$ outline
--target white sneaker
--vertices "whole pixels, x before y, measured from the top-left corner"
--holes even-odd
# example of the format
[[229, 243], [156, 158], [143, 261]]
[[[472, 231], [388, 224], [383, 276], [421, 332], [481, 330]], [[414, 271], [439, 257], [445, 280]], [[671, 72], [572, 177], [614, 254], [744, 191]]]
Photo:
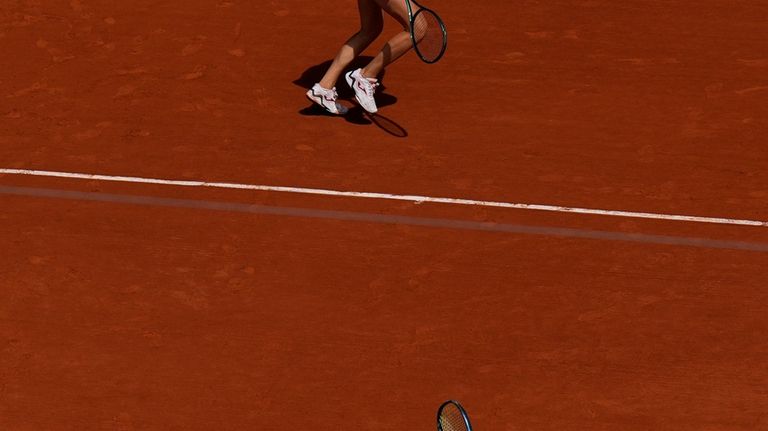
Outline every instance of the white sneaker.
[[358, 102], [364, 109], [370, 113], [377, 113], [377, 108], [374, 97], [375, 89], [379, 86], [377, 78], [367, 78], [362, 75], [362, 69], [357, 69], [357, 70], [349, 72], [345, 75], [346, 81], [355, 93], [355, 97]]
[[338, 96], [335, 87], [329, 90], [322, 87], [318, 84], [315, 84], [306, 94], [308, 99], [325, 109], [326, 111], [335, 115], [343, 115], [347, 113], [347, 108], [337, 102]]

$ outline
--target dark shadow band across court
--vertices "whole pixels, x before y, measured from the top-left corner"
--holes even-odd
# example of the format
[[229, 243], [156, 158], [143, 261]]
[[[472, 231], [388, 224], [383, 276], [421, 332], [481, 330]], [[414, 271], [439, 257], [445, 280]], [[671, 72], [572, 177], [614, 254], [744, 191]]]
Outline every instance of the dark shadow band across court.
[[0, 194], [42, 198], [48, 198], [137, 205], [248, 213], [255, 214], [384, 224], [417, 226], [421, 227], [506, 233], [600, 240], [634, 242], [639, 243], [759, 252], [768, 252], [768, 243], [721, 240], [705, 238], [618, 232], [555, 227], [549, 227], [437, 218], [433, 218], [334, 210], [326, 210], [253, 204], [131, 195], [11, 186], [0, 186]]

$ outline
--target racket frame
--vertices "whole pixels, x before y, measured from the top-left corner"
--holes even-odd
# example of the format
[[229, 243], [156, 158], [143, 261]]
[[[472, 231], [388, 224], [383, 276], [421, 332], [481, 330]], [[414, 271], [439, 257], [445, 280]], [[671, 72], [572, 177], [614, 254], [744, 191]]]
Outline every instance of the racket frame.
[[[414, 0], [405, 0], [407, 6], [409, 17], [409, 24], [410, 28], [409, 31], [414, 49], [419, 58], [424, 62], [428, 64], [434, 64], [442, 58], [447, 48], [448, 39], [447, 34], [447, 30], [441, 17], [435, 12], [433, 10], [423, 6]], [[418, 48], [414, 28], [415, 21], [418, 15], [424, 11], [431, 13], [436, 17], [440, 24], [440, 28], [442, 33], [442, 48], [440, 54], [433, 60], [428, 60], [423, 57]], [[415, 4], [420, 9], [414, 15], [413, 8], [411, 3]]]

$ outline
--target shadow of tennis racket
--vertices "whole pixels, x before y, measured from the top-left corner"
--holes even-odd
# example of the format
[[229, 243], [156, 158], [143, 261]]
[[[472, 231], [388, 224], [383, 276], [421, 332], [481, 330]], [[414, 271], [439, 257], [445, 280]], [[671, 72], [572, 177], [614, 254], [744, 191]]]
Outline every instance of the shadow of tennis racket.
[[380, 114], [381, 113], [371, 114], [366, 112], [360, 109], [369, 120], [378, 127], [387, 133], [393, 136], [400, 138], [404, 138], [408, 136], [407, 130], [399, 124], [393, 120]]
[[323, 116], [341, 118], [352, 124], [361, 125], [368, 125], [373, 124], [390, 135], [400, 138], [404, 138], [408, 136], [407, 130], [402, 126], [393, 120], [378, 113], [374, 114], [370, 114], [358, 106], [354, 106], [349, 109], [348, 113], [342, 116], [333, 115], [327, 112], [318, 106], [313, 104], [299, 111], [302, 116]]

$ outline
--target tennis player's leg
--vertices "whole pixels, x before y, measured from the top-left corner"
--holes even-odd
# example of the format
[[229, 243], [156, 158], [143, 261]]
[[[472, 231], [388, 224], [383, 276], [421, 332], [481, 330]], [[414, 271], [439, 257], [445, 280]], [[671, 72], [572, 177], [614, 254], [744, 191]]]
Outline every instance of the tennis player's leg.
[[347, 110], [343, 105], [337, 103], [338, 95], [335, 88], [335, 84], [346, 67], [381, 34], [383, 26], [382, 10], [374, 0], [358, 0], [358, 6], [360, 17], [360, 30], [349, 39], [340, 49], [322, 79], [307, 92], [307, 96], [310, 100], [319, 105], [332, 114], [345, 114]]
[[398, 21], [404, 29], [390, 39], [368, 65], [363, 68], [345, 74], [346, 81], [355, 92], [356, 99], [365, 110], [371, 113], [378, 112], [374, 97], [375, 91], [378, 84], [377, 78], [385, 67], [401, 57], [412, 48], [409, 27], [409, 17], [405, 0], [375, 0], [379, 7]]
[[384, 69], [387, 66], [401, 57], [413, 47], [410, 34], [410, 25], [407, 7], [404, 0], [376, 0], [377, 4], [386, 12], [394, 18], [402, 26], [403, 30], [391, 38], [382, 49], [362, 71], [363, 76], [371, 78], [376, 78]]
[[351, 62], [381, 34], [383, 27], [383, 23], [382, 10], [375, 0], [358, 0], [358, 5], [360, 17], [360, 30], [355, 34], [341, 47], [329, 68], [319, 83], [323, 88], [331, 88], [334, 86], [341, 74]]

